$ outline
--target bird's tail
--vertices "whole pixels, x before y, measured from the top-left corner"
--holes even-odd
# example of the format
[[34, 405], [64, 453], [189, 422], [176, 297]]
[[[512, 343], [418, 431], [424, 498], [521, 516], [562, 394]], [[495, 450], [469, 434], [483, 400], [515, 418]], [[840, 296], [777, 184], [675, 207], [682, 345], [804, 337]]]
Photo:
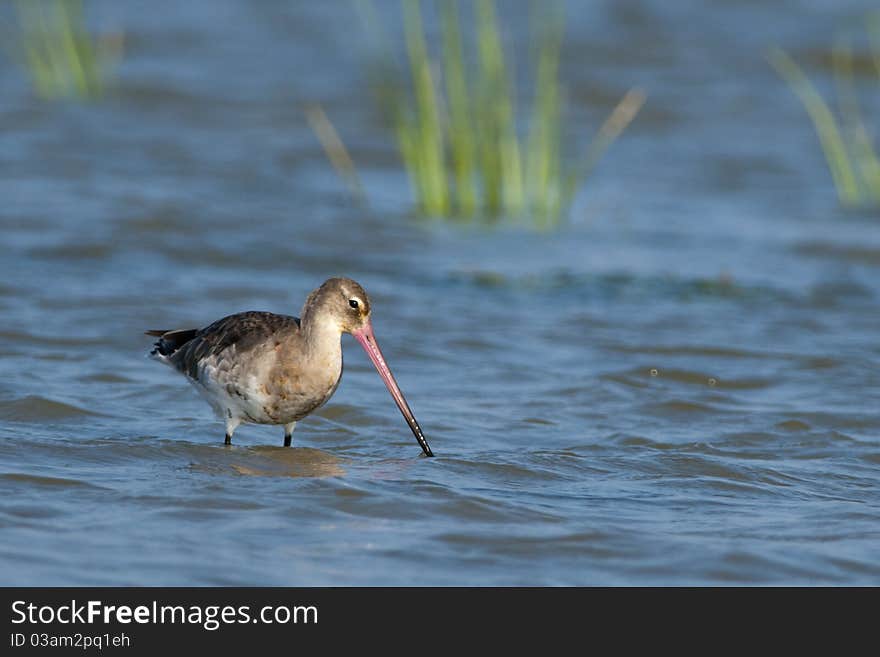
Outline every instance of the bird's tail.
[[155, 344], [150, 356], [162, 359], [171, 355], [186, 343], [193, 339], [198, 332], [198, 329], [183, 329], [179, 330], [147, 330], [145, 334], [159, 338]]

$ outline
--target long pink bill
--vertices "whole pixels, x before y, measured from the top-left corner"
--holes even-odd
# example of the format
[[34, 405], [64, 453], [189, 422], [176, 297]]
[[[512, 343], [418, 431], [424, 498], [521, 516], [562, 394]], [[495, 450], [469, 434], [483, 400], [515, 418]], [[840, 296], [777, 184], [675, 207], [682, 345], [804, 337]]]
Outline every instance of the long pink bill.
[[364, 327], [352, 333], [367, 353], [383, 380], [426, 456], [433, 457], [432, 452], [421, 429], [385, 360], [374, 336], [371, 323], [368, 319]]

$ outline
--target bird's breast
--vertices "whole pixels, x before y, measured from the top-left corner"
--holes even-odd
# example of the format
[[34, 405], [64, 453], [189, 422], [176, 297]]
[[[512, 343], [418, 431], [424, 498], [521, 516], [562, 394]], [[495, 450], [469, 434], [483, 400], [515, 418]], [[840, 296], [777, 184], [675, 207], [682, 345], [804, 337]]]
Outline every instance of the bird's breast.
[[267, 424], [284, 424], [301, 419], [324, 404], [332, 395], [338, 386], [342, 371], [341, 351], [326, 350], [317, 357], [306, 357], [299, 353], [293, 353], [279, 342], [258, 352], [250, 351], [245, 358], [234, 345], [221, 354], [201, 361], [196, 381], [222, 416], [231, 413], [249, 422]]
[[276, 366], [271, 369], [266, 378], [260, 385], [260, 395], [263, 401], [263, 413], [275, 423], [285, 423], [299, 419], [323, 405], [332, 395], [338, 386], [341, 377], [342, 363], [340, 358], [326, 357], [311, 361], [292, 361], [279, 358]]

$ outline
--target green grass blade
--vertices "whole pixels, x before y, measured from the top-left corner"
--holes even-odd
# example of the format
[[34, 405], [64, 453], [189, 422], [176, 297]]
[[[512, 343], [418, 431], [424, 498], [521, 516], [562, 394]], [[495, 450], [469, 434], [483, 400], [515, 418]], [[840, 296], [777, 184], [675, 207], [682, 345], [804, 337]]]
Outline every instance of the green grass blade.
[[513, 216], [522, 212], [525, 197], [523, 187], [522, 166], [515, 122], [514, 96], [510, 83], [493, 0], [477, 0], [477, 35], [485, 93], [483, 100], [485, 121], [491, 125], [485, 146], [492, 151], [492, 156], [485, 159], [485, 167], [495, 168], [484, 172], [484, 177], [492, 181], [493, 193], [497, 206], [494, 213], [502, 211]]
[[79, 28], [83, 20], [81, 3], [75, 0], [56, 0], [53, 10], [58, 30], [59, 40], [58, 44], [59, 58], [64, 62], [63, 66], [68, 70], [77, 93], [81, 97], [87, 97], [92, 90], [92, 86], [87, 66], [83, 61], [83, 53], [88, 51], [87, 38], [84, 38]]
[[406, 116], [401, 116], [396, 119], [395, 132], [400, 153], [415, 197], [415, 201], [420, 211], [425, 214], [430, 213], [426, 205], [427, 192], [424, 187], [425, 177], [420, 168], [420, 160], [418, 156], [418, 132], [413, 119]]
[[446, 176], [443, 134], [438, 100], [426, 46], [419, 2], [404, 2], [405, 31], [416, 103], [416, 119], [418, 127], [418, 142], [419, 173], [422, 177], [422, 186], [425, 195], [422, 203], [430, 214], [439, 215], [447, 214], [449, 210], [449, 196]]
[[842, 135], [833, 113], [816, 88], [793, 59], [781, 49], [775, 48], [770, 51], [768, 57], [771, 64], [799, 98], [810, 118], [816, 131], [841, 202], [846, 205], [856, 205], [861, 197], [857, 179]]
[[101, 95], [108, 75], [110, 58], [115, 52], [118, 58], [122, 39], [118, 37], [104, 44], [104, 39], [91, 37], [87, 30], [82, 0], [17, 0], [16, 5], [20, 35], [20, 50], [24, 53], [23, 61], [37, 95], [45, 99], [66, 97], [93, 98]]
[[560, 95], [558, 77], [559, 60], [561, 44], [561, 25], [553, 24], [541, 36], [537, 51], [536, 88], [529, 128], [526, 164], [526, 188], [527, 204], [531, 212], [544, 227], [554, 218], [559, 196], [558, 176], [560, 169]]
[[502, 54], [494, 16], [494, 8], [491, 0], [478, 0], [475, 5], [476, 19], [476, 35], [478, 50], [478, 87], [479, 93], [477, 113], [479, 126], [480, 172], [483, 187], [485, 211], [491, 216], [496, 216], [502, 211], [503, 201], [502, 193], [503, 177], [501, 162], [500, 144], [504, 130], [504, 117], [509, 111], [509, 98], [504, 82]]
[[457, 3], [453, 0], [444, 3], [441, 15], [444, 69], [449, 111], [449, 139], [455, 175], [455, 193], [458, 213], [464, 216], [470, 216], [476, 211], [478, 202], [476, 183], [474, 178], [476, 134], [470, 116], [470, 96], [466, 77]]
[[54, 95], [56, 86], [54, 72], [42, 37], [43, 33], [40, 29], [41, 16], [37, 12], [41, 10], [40, 6], [26, 0], [15, 0], [20, 32], [20, 45], [25, 57], [25, 63], [38, 96], [48, 99]]
[[61, 40], [58, 36], [58, 17], [54, 10], [54, 5], [51, 6], [52, 12], [47, 11], [46, 3], [40, 1], [33, 4], [35, 10], [33, 16], [34, 22], [27, 36], [32, 39], [37, 48], [43, 52], [51, 80], [51, 88], [50, 97], [59, 97], [65, 95], [70, 95], [75, 92], [75, 87], [66, 64]]
[[849, 149], [852, 152], [860, 190], [860, 201], [870, 196], [873, 202], [880, 200], [880, 163], [874, 150], [870, 134], [862, 115], [854, 81], [852, 51], [848, 43], [839, 41], [832, 48], [832, 60], [836, 87], [844, 138], [848, 139]]

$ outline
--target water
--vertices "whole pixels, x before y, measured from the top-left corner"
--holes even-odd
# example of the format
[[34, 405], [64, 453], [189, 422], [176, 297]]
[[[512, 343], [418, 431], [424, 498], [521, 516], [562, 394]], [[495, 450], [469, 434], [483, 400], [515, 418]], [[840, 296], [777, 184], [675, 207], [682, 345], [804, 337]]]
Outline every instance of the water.
[[[7, 59], [0, 70], [0, 231], [0, 583], [7, 585], [263, 585], [880, 584], [880, 225], [876, 214], [841, 212], [806, 114], [762, 57], [776, 43], [809, 60], [831, 43], [831, 26], [853, 26], [866, 8], [858, 3], [725, 3], [611, 2], [569, 5], [564, 75], [569, 87], [573, 141], [584, 140], [627, 87], [638, 84], [650, 95], [643, 113], [586, 186], [566, 228], [543, 235], [515, 225], [495, 230], [446, 226], [410, 218], [406, 180], [366, 93], [359, 22], [347, 4], [227, 2], [160, 3], [147, 15], [133, 3], [98, 3], [98, 19], [125, 24], [127, 52], [116, 95], [98, 104], [40, 104]], [[296, 427], [293, 449], [283, 450], [281, 427], [241, 426], [232, 449], [223, 448], [223, 426], [180, 376], [148, 359], [144, 329], [199, 326], [234, 311], [256, 309], [296, 313], [309, 290], [337, 273], [358, 279], [373, 296], [375, 333], [437, 456], [425, 459], [358, 344], [345, 336], [346, 374], [331, 403]], [[369, 210], [351, 203], [300, 111], [309, 101], [320, 101], [352, 149], [371, 199]], [[509, 40], [525, 45], [524, 21], [508, 2]]]

